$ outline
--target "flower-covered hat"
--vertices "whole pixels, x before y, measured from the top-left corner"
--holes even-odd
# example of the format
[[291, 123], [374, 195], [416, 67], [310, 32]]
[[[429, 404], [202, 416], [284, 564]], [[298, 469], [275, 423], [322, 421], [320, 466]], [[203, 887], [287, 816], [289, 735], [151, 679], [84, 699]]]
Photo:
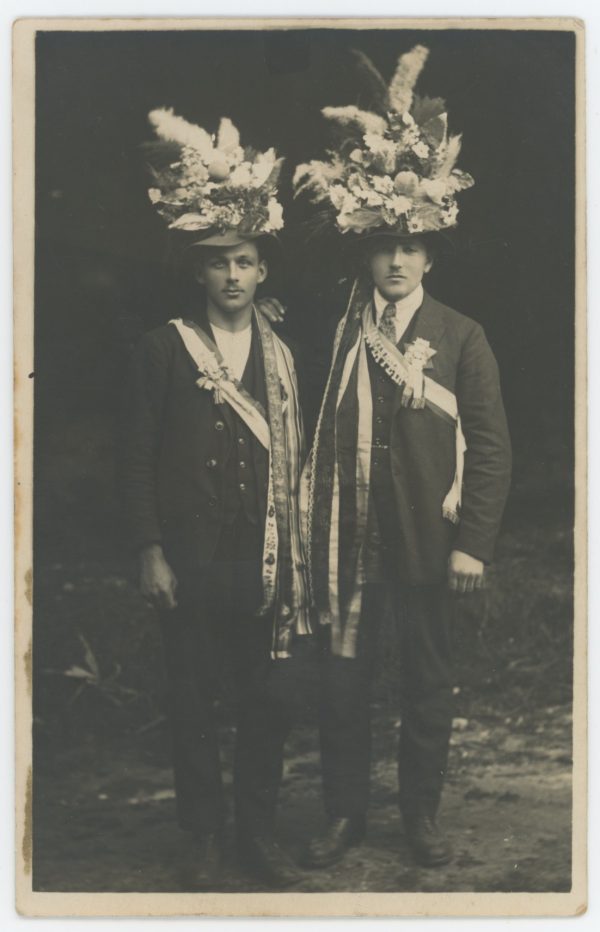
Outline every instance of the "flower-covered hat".
[[148, 115], [159, 141], [143, 144], [153, 181], [148, 193], [151, 201], [170, 229], [199, 234], [192, 244], [232, 246], [264, 234], [273, 234], [283, 227], [282, 207], [277, 198], [277, 184], [283, 159], [277, 159], [273, 148], [263, 152], [241, 147], [239, 132], [229, 118], [222, 118], [216, 136], [176, 115], [172, 109], [155, 109]]
[[313, 202], [325, 204], [321, 219], [324, 226], [333, 223], [340, 233], [408, 235], [442, 230], [456, 225], [458, 212], [456, 194], [474, 184], [472, 176], [455, 167], [461, 144], [460, 135], [448, 136], [446, 105], [441, 98], [418, 97], [412, 92], [430, 51], [424, 46], [418, 45], [399, 58], [395, 73], [388, 87], [368, 56], [355, 51], [359, 65], [369, 84], [374, 101], [374, 111], [362, 110], [355, 106], [323, 108], [323, 115], [343, 128], [345, 135], [337, 150], [329, 150], [327, 161], [314, 160], [297, 166], [293, 181], [296, 195], [306, 191]]

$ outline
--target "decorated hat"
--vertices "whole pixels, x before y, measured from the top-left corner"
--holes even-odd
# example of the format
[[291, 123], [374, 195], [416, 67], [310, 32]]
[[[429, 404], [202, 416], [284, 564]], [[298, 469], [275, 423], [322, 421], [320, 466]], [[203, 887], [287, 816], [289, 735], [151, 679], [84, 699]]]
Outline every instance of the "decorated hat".
[[429, 53], [426, 47], [418, 45], [399, 58], [394, 76], [388, 86], [368, 57], [361, 52], [353, 52], [371, 93], [373, 110], [362, 110], [355, 106], [325, 107], [321, 113], [341, 129], [341, 141], [337, 148], [328, 150], [327, 159], [311, 161], [297, 166], [293, 181], [296, 196], [305, 191], [313, 202], [324, 205], [318, 219], [323, 227], [332, 225], [341, 233], [363, 237], [375, 234], [407, 235], [440, 232], [456, 225], [458, 213], [457, 194], [475, 184], [471, 175], [456, 168], [461, 142], [461, 135], [448, 135], [446, 104], [441, 98], [418, 97], [413, 90]]
[[149, 112], [149, 120], [159, 140], [143, 145], [152, 178], [152, 185], [148, 191], [151, 202], [171, 230], [192, 234], [189, 245], [233, 246], [266, 234], [274, 235], [283, 225], [282, 207], [277, 198], [277, 184], [283, 159], [278, 159], [273, 147], [264, 152], [241, 146], [239, 132], [229, 118], [222, 118], [216, 136], [176, 115], [172, 109], [157, 109]]

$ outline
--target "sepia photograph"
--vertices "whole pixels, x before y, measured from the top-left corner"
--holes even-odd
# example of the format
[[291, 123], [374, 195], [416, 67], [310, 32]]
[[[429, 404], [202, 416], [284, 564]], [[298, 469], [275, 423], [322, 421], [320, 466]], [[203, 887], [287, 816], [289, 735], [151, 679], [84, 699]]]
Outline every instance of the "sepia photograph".
[[585, 909], [585, 271], [583, 249], [583, 23], [574, 19], [497, 20], [20, 20], [14, 25], [17, 801], [17, 904], [25, 915], [571, 915]]

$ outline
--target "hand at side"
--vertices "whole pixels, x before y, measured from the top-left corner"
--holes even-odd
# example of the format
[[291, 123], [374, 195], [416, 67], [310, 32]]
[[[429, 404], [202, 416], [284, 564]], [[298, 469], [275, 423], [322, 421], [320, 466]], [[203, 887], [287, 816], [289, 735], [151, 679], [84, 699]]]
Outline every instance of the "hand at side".
[[448, 562], [448, 584], [450, 589], [458, 593], [467, 593], [483, 587], [484, 581], [484, 566], [483, 562], [469, 555], [458, 550], [452, 550]]
[[143, 549], [140, 554], [140, 588], [142, 595], [151, 601], [158, 607], [169, 609], [174, 609], [177, 605], [175, 594], [177, 587], [177, 580], [171, 568], [165, 559], [162, 547], [158, 544], [153, 544]]

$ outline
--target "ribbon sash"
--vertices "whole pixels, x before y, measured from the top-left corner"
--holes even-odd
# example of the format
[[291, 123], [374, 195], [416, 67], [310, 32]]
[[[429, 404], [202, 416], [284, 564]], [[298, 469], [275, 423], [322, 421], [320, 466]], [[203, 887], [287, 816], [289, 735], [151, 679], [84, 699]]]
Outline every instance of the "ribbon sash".
[[421, 369], [410, 365], [402, 353], [374, 324], [370, 309], [365, 309], [363, 316], [363, 327], [364, 339], [371, 351], [375, 360], [398, 386], [408, 386], [411, 390], [413, 399], [412, 406], [416, 408], [427, 406], [435, 413], [455, 425], [455, 441], [456, 463], [454, 480], [442, 504], [442, 516], [453, 523], [459, 522], [465, 452], [467, 448], [459, 414], [456, 396], [450, 391], [423, 373]]
[[[216, 402], [226, 401], [245, 423], [269, 454], [269, 469], [262, 567], [263, 601], [256, 614], [264, 615], [275, 606], [272, 652], [272, 658], [287, 657], [294, 628], [300, 634], [310, 633], [307, 584], [304, 575], [306, 563], [300, 533], [298, 498], [301, 459], [304, 452], [303, 427], [298, 403], [293, 360], [288, 349], [273, 332], [266, 320], [254, 310], [263, 355], [268, 411], [268, 421], [263, 408], [230, 373], [217, 346], [204, 331], [193, 322], [180, 319], [171, 319], [200, 374], [196, 383], [200, 389], [213, 390]], [[287, 400], [282, 402], [282, 387]]]
[[[442, 516], [456, 524], [459, 520], [465, 445], [455, 394], [422, 373], [422, 367], [413, 364], [376, 328], [364, 285], [357, 278], [350, 298], [348, 311], [339, 323], [334, 344], [333, 358], [315, 434], [315, 441], [304, 473], [302, 501], [312, 595], [323, 624], [331, 624], [333, 653], [348, 657], [354, 657], [364, 582], [364, 540], [368, 513], [372, 432], [372, 404], [367, 352], [367, 345], [375, 360], [403, 391], [410, 405], [416, 410], [425, 407], [454, 425], [456, 440], [456, 460], [455, 477], [442, 505]], [[337, 445], [337, 411], [353, 371], [357, 364], [358, 406], [356, 483], [356, 537], [354, 583], [345, 614], [345, 624], [340, 616], [339, 595], [339, 554], [340, 496]]]
[[202, 329], [192, 322], [179, 319], [174, 319], [168, 322], [175, 326], [189, 354], [202, 374], [196, 382], [200, 388], [211, 389], [221, 394], [243, 420], [265, 449], [270, 449], [270, 430], [261, 405], [249, 394], [241, 383], [230, 375], [218, 347]]

